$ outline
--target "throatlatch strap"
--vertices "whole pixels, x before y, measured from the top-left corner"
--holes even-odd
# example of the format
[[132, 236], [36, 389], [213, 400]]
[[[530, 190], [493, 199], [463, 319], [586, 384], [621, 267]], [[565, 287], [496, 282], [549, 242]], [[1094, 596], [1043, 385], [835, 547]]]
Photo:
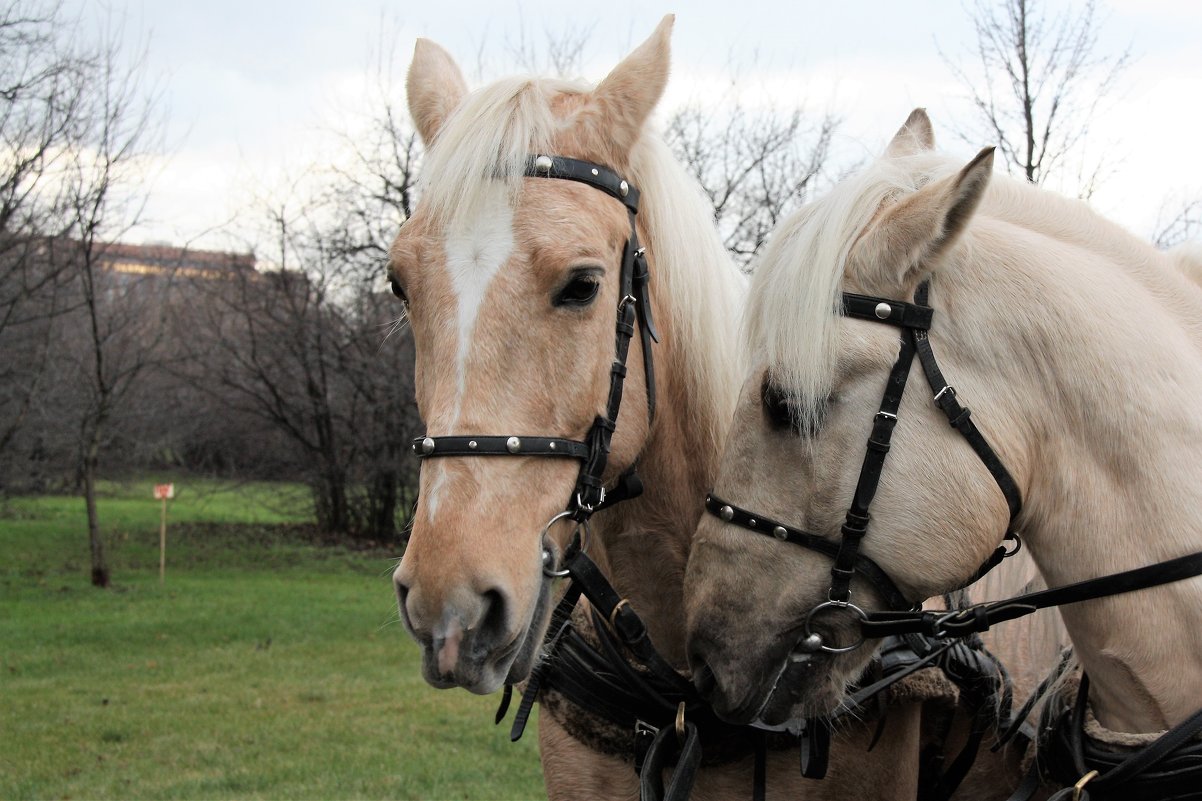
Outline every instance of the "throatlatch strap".
[[916, 331], [915, 336], [918, 357], [929, 385], [934, 395], [934, 402], [947, 418], [949, 422], [967, 441], [995, 479], [1007, 502], [1012, 528], [1022, 506], [1021, 494], [1016, 483], [1000, 459], [971, 419], [970, 410], [959, 403], [954, 388], [947, 382], [939, 368], [926, 331]]

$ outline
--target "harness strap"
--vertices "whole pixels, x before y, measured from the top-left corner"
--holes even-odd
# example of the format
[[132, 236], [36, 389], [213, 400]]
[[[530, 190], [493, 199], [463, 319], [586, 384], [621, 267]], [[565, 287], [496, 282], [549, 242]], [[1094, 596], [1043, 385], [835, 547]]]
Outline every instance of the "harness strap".
[[[700, 739], [696, 725], [686, 719], [683, 724], [683, 737], [672, 727], [664, 727], [659, 730], [647, 754], [640, 776], [641, 801], [687, 801], [695, 782], [702, 755]], [[675, 767], [665, 793], [663, 781], [663, 771], [674, 763]]]
[[1114, 751], [1090, 739], [1084, 730], [1089, 681], [1084, 673], [1070, 714], [1062, 716], [1051, 741], [1052, 755], [1049, 764], [1058, 756], [1070, 759], [1075, 777], [1063, 770], [1055, 771], [1067, 782], [1074, 782], [1092, 769], [1100, 773], [1083, 786], [1079, 798], [1088, 799], [1091, 793], [1101, 799], [1202, 799], [1202, 742], [1192, 742], [1202, 731], [1202, 708], [1149, 744], [1133, 752]]
[[540, 177], [564, 179], [579, 182], [600, 190], [623, 203], [631, 213], [637, 213], [640, 196], [638, 189], [628, 183], [615, 172], [600, 164], [562, 156], [541, 154], [532, 156], [528, 159], [525, 173], [526, 177]]
[[606, 621], [625, 647], [660, 680], [680, 693], [699, 700], [692, 683], [679, 674], [656, 650], [647, 634], [646, 626], [630, 604], [620, 597], [597, 566], [583, 551], [579, 551], [564, 564], [574, 584], [578, 585], [602, 620]]
[[453, 435], [438, 437], [416, 437], [412, 443], [412, 451], [422, 459], [457, 456], [540, 456], [573, 458], [582, 460], [588, 458], [588, 447], [584, 442], [556, 437], [476, 435], [469, 436]]
[[945, 379], [938, 365], [926, 330], [917, 330], [914, 334], [918, 358], [934, 397], [935, 404], [944, 413], [950, 424], [964, 437], [994, 478], [1008, 503], [1011, 529], [1022, 507], [1021, 494], [1015, 481], [993, 449], [971, 419], [970, 410], [959, 403], [954, 388]]
[[848, 316], [888, 323], [902, 328], [929, 329], [933, 318], [933, 309], [925, 305], [925, 297], [920, 300], [916, 297], [916, 303], [893, 300], [884, 300], [878, 297], [868, 296], [845, 292], [842, 296], [843, 312]]
[[[705, 507], [708, 512], [731, 524], [738, 525], [751, 531], [817, 551], [832, 558], [838, 554], [839, 548], [835, 543], [808, 532], [760, 515], [754, 514], [711, 493], [706, 496]], [[904, 596], [885, 572], [870, 558], [860, 555], [855, 555], [852, 569], [869, 581], [888, 606], [895, 609], [912, 609], [914, 604]]]
[[1202, 552], [1196, 552], [1176, 558], [1109, 575], [943, 613], [922, 611], [914, 612], [881, 611], [868, 613], [860, 624], [862, 635], [869, 639], [908, 633], [918, 633], [938, 639], [960, 637], [975, 632], [984, 632], [996, 624], [1027, 615], [1044, 608], [1071, 604], [1154, 587], [1202, 575]]
[[898, 357], [889, 375], [879, 409], [873, 422], [856, 488], [841, 531], [842, 535], [831, 571], [832, 580], [827, 599], [837, 602], [849, 601], [850, 585], [859, 548], [870, 521], [869, 508], [876, 494], [893, 432], [897, 422], [897, 415], [915, 353], [912, 337], [902, 336]]

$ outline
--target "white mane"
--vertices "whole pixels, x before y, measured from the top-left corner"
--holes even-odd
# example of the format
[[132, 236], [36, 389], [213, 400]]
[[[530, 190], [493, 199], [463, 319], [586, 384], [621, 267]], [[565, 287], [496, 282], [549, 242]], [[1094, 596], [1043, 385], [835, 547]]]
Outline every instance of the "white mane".
[[[652, 294], [671, 317], [669, 328], [683, 345], [679, 350], [686, 385], [683, 389], [699, 402], [699, 410], [723, 430], [732, 415], [742, 369], [737, 346], [737, 324], [745, 293], [745, 281], [732, 264], [714, 229], [711, 209], [699, 189], [657, 135], [645, 133], [632, 149], [626, 178], [640, 190], [640, 234], [652, 257]], [[557, 95], [579, 96], [591, 90], [587, 85], [556, 79], [512, 76], [469, 94], [450, 117], [428, 153], [423, 173], [439, 179], [423, 187], [423, 203], [435, 217], [448, 222], [495, 195], [495, 181], [505, 181], [514, 200], [520, 193], [528, 155], [550, 152], [557, 137], [578, 123], [575, 115], [557, 119], [550, 104]]]
[[768, 364], [780, 389], [790, 394], [794, 413], [804, 427], [814, 422], [830, 390], [836, 353], [835, 334], [842, 311], [841, 292], [849, 252], [857, 236], [888, 197], [913, 191], [930, 179], [954, 172], [958, 165], [946, 158], [925, 152], [914, 157], [880, 159], [860, 173], [837, 184], [827, 196], [800, 209], [780, 227], [767, 246], [754, 273], [744, 328], [744, 338], [751, 362]]

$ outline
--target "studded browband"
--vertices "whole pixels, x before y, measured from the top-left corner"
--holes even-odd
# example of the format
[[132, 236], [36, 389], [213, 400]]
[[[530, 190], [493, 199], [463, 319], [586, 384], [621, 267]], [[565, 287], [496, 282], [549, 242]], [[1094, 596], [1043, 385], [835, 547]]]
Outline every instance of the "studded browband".
[[650, 275], [644, 250], [638, 243], [636, 220], [639, 200], [639, 191], [609, 168], [589, 162], [560, 156], [538, 155], [528, 159], [524, 175], [528, 177], [572, 180], [593, 187], [620, 201], [626, 207], [630, 224], [630, 234], [624, 248], [619, 278], [619, 298], [616, 329], [616, 353], [612, 368], [605, 414], [596, 418], [584, 441], [555, 437], [519, 435], [480, 435], [422, 436], [413, 440], [413, 452], [421, 459], [468, 456], [536, 456], [573, 458], [583, 462], [568, 508], [573, 518], [581, 522], [598, 509], [641, 493], [643, 487], [631, 467], [620, 477], [615, 490], [607, 492], [602, 480], [621, 403], [629, 346], [637, 324], [642, 347], [649, 419], [654, 419], [656, 396], [651, 343], [660, 341], [654, 323], [648, 294]]

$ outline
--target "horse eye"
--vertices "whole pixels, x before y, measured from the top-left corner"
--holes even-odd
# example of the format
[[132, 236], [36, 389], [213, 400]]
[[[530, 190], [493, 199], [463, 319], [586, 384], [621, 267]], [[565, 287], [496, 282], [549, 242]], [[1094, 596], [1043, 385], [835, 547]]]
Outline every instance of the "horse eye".
[[403, 289], [399, 283], [395, 278], [390, 277], [389, 281], [392, 293], [404, 303], [408, 305], [408, 299]]
[[554, 301], [555, 306], [586, 306], [594, 301], [598, 293], [600, 286], [599, 282], [592, 276], [579, 276], [572, 279], [558, 294]]
[[793, 428], [795, 423], [793, 414], [788, 403], [787, 395], [766, 376], [761, 387], [761, 397], [763, 409], [770, 426], [774, 430], [781, 430]]

